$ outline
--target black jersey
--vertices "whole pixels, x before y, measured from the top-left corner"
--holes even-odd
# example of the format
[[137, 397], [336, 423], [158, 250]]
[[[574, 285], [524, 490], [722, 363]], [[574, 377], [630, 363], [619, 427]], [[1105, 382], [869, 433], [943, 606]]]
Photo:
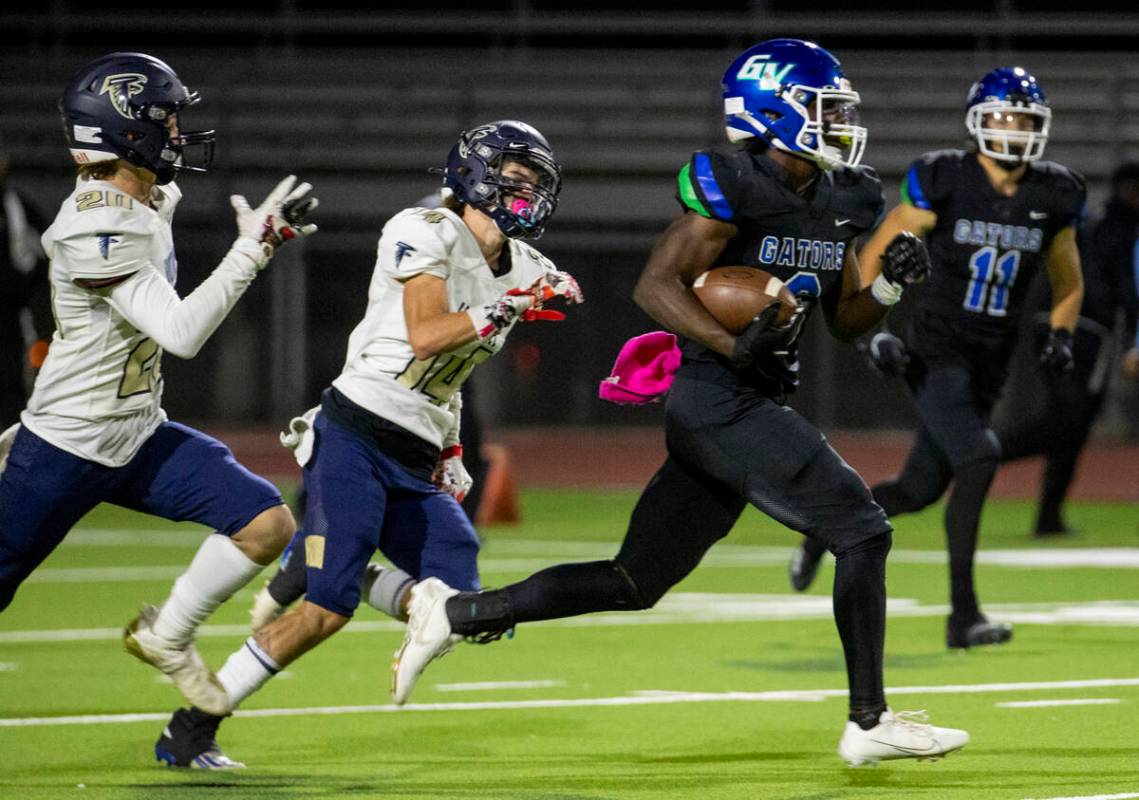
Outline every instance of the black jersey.
[[[883, 209], [881, 183], [872, 169], [865, 167], [820, 173], [810, 197], [802, 197], [791, 188], [785, 169], [764, 154], [728, 147], [697, 151], [679, 174], [678, 200], [687, 211], [735, 225], [739, 231], [712, 266], [747, 265], [762, 269], [781, 279], [805, 307], [807, 315], [820, 301], [832, 311], [841, 293], [843, 268], [846, 249], [857, 236], [875, 225]], [[772, 354], [758, 362], [753, 370], [737, 371], [727, 359], [693, 340], [681, 342], [684, 355], [681, 375], [688, 365], [698, 365], [702, 373], [719, 383], [751, 385], [773, 396], [785, 395], [797, 389], [799, 368], [796, 341], [784, 356]]]
[[1085, 203], [1085, 183], [1080, 175], [1058, 164], [1045, 161], [1030, 162], [1014, 196], [1000, 195], [992, 186], [975, 153], [959, 150], [944, 150], [926, 154], [911, 165], [902, 186], [902, 201], [937, 214], [936, 226], [926, 235], [933, 268], [919, 303], [919, 319], [930, 314], [972, 346], [1005, 352], [1016, 334], [1018, 317], [1031, 281], [1044, 262], [1053, 239], [1060, 230], [1077, 224]]

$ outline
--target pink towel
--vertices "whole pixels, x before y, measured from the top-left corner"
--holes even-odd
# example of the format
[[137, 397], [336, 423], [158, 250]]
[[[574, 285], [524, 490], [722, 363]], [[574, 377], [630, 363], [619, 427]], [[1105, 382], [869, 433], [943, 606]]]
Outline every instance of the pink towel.
[[681, 353], [676, 344], [676, 335], [662, 331], [656, 331], [631, 338], [620, 350], [610, 376], [600, 382], [599, 398], [615, 403], [640, 405], [659, 401], [668, 391], [681, 361]]

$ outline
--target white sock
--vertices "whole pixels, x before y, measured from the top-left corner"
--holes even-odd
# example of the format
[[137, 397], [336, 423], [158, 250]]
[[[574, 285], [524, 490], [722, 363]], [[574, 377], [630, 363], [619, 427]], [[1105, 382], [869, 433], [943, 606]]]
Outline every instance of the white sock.
[[258, 574], [264, 568], [251, 560], [226, 536], [214, 533], [207, 537], [200, 547], [186, 572], [176, 580], [169, 597], [163, 605], [153, 625], [153, 633], [180, 646], [192, 640], [196, 628], [221, 604]]
[[259, 688], [281, 669], [278, 665], [257, 643], [253, 637], [249, 637], [243, 645], [229, 657], [224, 665], [216, 674], [219, 681], [225, 689], [231, 700], [234, 707]]
[[402, 608], [402, 600], [405, 594], [416, 581], [412, 576], [397, 568], [384, 567], [375, 563], [369, 563], [365, 571], [362, 583], [363, 594], [368, 605], [400, 621], [406, 621], [407, 617]]

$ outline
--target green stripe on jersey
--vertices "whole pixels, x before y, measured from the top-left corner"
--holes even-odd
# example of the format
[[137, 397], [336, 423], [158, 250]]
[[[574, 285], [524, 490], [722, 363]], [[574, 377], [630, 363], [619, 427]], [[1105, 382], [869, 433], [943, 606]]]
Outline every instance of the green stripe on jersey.
[[708, 208], [702, 203], [694, 189], [690, 173], [691, 169], [691, 164], [685, 164], [678, 176], [679, 193], [682, 201], [687, 208], [707, 218], [712, 218], [712, 214]]
[[900, 190], [901, 200], [902, 203], [910, 205], [915, 205], [910, 195], [908, 187], [908, 174], [902, 181]]

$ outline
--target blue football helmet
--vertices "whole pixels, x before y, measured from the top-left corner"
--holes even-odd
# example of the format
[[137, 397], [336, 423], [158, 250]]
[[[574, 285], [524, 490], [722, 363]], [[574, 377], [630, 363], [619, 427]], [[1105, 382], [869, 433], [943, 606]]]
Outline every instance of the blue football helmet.
[[[1013, 66], [994, 69], [972, 85], [967, 98], [966, 126], [969, 134], [976, 142], [980, 153], [1003, 163], [1018, 164], [1037, 160], [1042, 157], [1049, 133], [1051, 120], [1051, 111], [1044, 93], [1034, 77], [1022, 68]], [[991, 127], [996, 122], [1020, 127]]]
[[[512, 238], [539, 238], [556, 209], [562, 180], [561, 168], [544, 136], [532, 126], [519, 121], [503, 120], [477, 126], [462, 133], [450, 153], [444, 172], [444, 184], [460, 202], [471, 206], [488, 215], [505, 235]], [[537, 173], [537, 179], [533, 184], [501, 175], [504, 162], [518, 162]]]
[[[181, 132], [172, 137], [166, 125], [169, 117], [198, 102], [199, 93], [189, 91], [169, 66], [156, 58], [140, 53], [116, 52], [97, 58], [76, 72], [67, 84], [59, 105], [71, 154], [77, 164], [86, 164], [120, 158], [154, 173], [159, 184], [168, 184], [179, 170], [205, 172], [213, 159], [214, 131]], [[189, 146], [201, 147], [199, 162], [192, 166], [184, 163], [184, 149]]]
[[729, 140], [735, 142], [758, 137], [773, 147], [811, 160], [825, 170], [856, 166], [860, 162], [866, 145], [867, 129], [858, 124], [857, 106], [861, 99], [844, 75], [839, 62], [826, 50], [814, 43], [796, 39], [774, 39], [752, 46], [734, 60], [723, 76], [723, 96], [726, 127]]

